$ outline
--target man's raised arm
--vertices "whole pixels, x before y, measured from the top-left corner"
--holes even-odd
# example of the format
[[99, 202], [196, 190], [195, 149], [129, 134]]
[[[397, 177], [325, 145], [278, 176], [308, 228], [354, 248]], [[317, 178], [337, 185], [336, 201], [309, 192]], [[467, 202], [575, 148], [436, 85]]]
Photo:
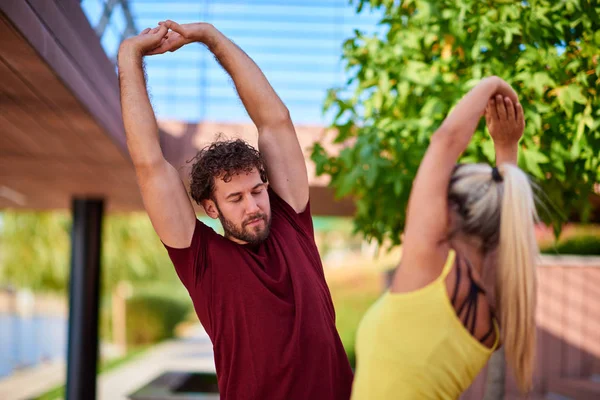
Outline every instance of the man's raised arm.
[[164, 158], [160, 147], [157, 122], [148, 96], [143, 68], [143, 57], [163, 42], [167, 32], [167, 27], [158, 27], [152, 30], [147, 29], [138, 35], [125, 40], [119, 48], [118, 63], [122, 113], [126, 134], [128, 147], [135, 169], [144, 204], [155, 230], [163, 242], [172, 247], [184, 248], [190, 245], [195, 226], [195, 214], [185, 188], [177, 172]]
[[237, 91], [250, 117], [258, 129], [259, 135], [259, 149], [266, 163], [270, 184], [277, 194], [298, 212], [302, 212], [305, 208], [309, 198], [307, 172], [304, 157], [293, 126], [288, 110], [269, 83], [260, 69], [248, 55], [210, 24], [203, 23], [185, 24], [180, 25], [172, 21], [160, 22], [162, 27], [168, 27], [171, 31], [167, 34], [167, 38], [155, 52], [173, 51], [187, 43], [198, 42], [205, 44], [233, 80]]

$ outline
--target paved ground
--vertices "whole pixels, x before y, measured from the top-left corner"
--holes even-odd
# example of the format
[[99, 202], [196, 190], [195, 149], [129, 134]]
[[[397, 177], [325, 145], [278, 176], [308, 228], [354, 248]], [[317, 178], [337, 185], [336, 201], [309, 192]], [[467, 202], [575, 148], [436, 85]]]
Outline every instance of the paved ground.
[[66, 366], [64, 362], [55, 362], [53, 363], [48, 363], [24, 370], [16, 372], [8, 378], [0, 380], [0, 399], [7, 400], [11, 400], [30, 399], [53, 388], [65, 380], [66, 372]]
[[[126, 400], [128, 395], [140, 388], [164, 372], [169, 371], [215, 372], [212, 344], [202, 327], [198, 324], [186, 337], [162, 343], [150, 349], [126, 363], [100, 376], [98, 380], [97, 400]], [[51, 389], [65, 381], [66, 367], [64, 362], [43, 365], [14, 373], [8, 378], [0, 380], [0, 400], [24, 400], [33, 398]]]
[[162, 373], [168, 371], [182, 371], [215, 372], [212, 345], [208, 337], [199, 325], [190, 337], [184, 338], [163, 343], [151, 349], [124, 365], [101, 375], [98, 384], [98, 400], [126, 400], [127, 396], [158, 376]]

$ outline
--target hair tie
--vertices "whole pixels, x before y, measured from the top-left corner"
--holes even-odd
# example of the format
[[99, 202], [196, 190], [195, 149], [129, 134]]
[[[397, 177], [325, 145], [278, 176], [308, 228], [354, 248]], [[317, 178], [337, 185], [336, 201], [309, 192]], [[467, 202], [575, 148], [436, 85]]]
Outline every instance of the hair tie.
[[496, 182], [502, 182], [503, 180], [503, 178], [499, 171], [497, 167], [493, 167], [492, 170], [492, 179]]

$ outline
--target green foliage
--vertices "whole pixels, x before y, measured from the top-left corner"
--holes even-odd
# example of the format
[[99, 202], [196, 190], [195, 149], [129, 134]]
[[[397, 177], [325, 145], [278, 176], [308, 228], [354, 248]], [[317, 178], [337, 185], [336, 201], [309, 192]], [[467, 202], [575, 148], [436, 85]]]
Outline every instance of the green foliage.
[[328, 273], [327, 279], [335, 308], [336, 314], [336, 326], [352, 367], [356, 366], [355, 347], [356, 334], [360, 322], [367, 311], [376, 300], [380, 297], [383, 287], [382, 272], [372, 268], [369, 268], [361, 271], [357, 271], [338, 273]]
[[181, 322], [185, 320], [188, 314], [192, 311], [191, 302], [186, 296], [174, 296], [172, 291], [146, 290], [136, 294], [127, 300], [127, 344], [135, 346], [154, 343], [174, 336], [175, 327]]
[[557, 254], [580, 255], [595, 255], [600, 256], [600, 237], [596, 235], [586, 235], [582, 236], [577, 236], [570, 238], [555, 245], [546, 246], [541, 249], [542, 253], [553, 255]]
[[108, 290], [121, 281], [129, 281], [138, 283], [151, 281], [178, 282], [178, 279], [167, 253], [155, 232], [148, 217], [145, 213], [136, 213], [127, 215], [110, 215], [105, 220], [103, 235], [103, 251], [102, 255], [103, 275], [103, 283]]
[[[496, 74], [511, 83], [518, 92], [524, 109], [527, 125], [520, 152], [519, 165], [535, 179], [551, 203], [550, 212], [542, 213], [542, 219], [553, 222], [557, 231], [568, 215], [578, 214], [585, 221], [591, 208], [588, 198], [594, 183], [600, 181], [600, 100], [597, 92], [600, 73], [600, 6], [584, 0], [551, 1], [545, 0], [523, 2], [463, 0], [404, 0], [400, 2], [388, 0], [360, 0], [357, 6], [357, 13], [368, 7], [384, 11], [377, 35], [367, 35], [358, 31], [343, 44], [343, 57], [349, 77], [346, 86], [329, 90], [324, 110], [334, 115], [332, 125], [338, 131], [335, 143], [351, 143], [337, 155], [330, 154], [318, 143], [311, 153], [319, 174], [329, 175], [338, 196], [352, 195], [356, 202], [355, 227], [368, 238], [399, 244], [405, 221], [405, 211], [412, 182], [431, 135], [457, 101], [483, 77]], [[493, 143], [481, 128], [464, 154], [462, 162], [494, 162]]]
[[[0, 277], [2, 281], [19, 287], [26, 287], [36, 290], [67, 292], [70, 261], [70, 245], [71, 217], [68, 213], [28, 212], [11, 212], [1, 213], [0, 242]], [[142, 213], [125, 215], [109, 215], [104, 219], [103, 226], [101, 254], [103, 289], [109, 291], [120, 281], [140, 282], [149, 281], [179, 282], [166, 251], [154, 231], [148, 217]]]
[[357, 330], [360, 322], [367, 311], [380, 295], [380, 292], [372, 293], [356, 290], [352, 293], [349, 292], [339, 297], [343, 298], [343, 302], [339, 300], [335, 302], [336, 316], [336, 326], [352, 367], [354, 368], [356, 364], [355, 347]]
[[12, 212], [0, 213], [1, 220], [0, 237], [0, 280], [5, 283], [9, 283], [18, 287], [27, 287], [34, 290], [63, 291], [68, 283], [69, 248], [71, 219], [64, 213], [56, 213], [42, 212], [38, 213]]

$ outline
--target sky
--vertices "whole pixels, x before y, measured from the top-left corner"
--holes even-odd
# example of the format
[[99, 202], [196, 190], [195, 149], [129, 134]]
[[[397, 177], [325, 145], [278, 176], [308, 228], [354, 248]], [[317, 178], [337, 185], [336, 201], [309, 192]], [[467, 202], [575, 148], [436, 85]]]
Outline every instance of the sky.
[[[354, 28], [369, 34], [376, 31], [381, 12], [366, 10], [357, 16], [354, 4], [349, 4], [348, 0], [290, 0], [286, 1], [268, 0], [129, 0], [129, 6], [138, 31], [148, 27], [154, 27], [160, 20], [171, 19], [179, 23], [210, 22], [248, 53], [260, 67], [289, 109], [293, 120], [299, 124], [324, 125], [331, 121], [331, 116], [322, 115], [322, 106], [328, 88], [342, 86], [346, 79], [341, 58], [343, 41], [353, 36]], [[146, 58], [149, 91], [157, 116], [162, 119], [196, 122], [205, 120], [209, 121], [243, 123], [250, 122], [228, 76], [204, 47], [198, 44], [191, 44], [173, 53]], [[109, 26], [100, 40], [110, 58], [115, 56], [126, 23], [121, 6], [117, 5], [112, 14]], [[104, 0], [82, 0], [82, 6], [92, 25], [96, 26], [102, 13]]]

